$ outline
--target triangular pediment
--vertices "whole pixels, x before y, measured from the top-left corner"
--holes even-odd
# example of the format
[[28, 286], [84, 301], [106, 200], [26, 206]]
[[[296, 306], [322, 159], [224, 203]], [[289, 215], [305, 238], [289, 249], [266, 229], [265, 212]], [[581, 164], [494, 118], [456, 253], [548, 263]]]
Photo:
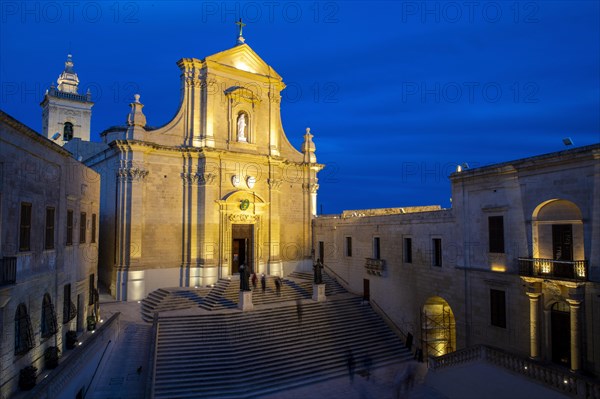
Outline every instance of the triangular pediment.
[[241, 44], [227, 50], [206, 57], [204, 61], [210, 66], [211, 62], [222, 66], [226, 66], [250, 73], [266, 76], [280, 80], [282, 79], [263, 59], [246, 44]]

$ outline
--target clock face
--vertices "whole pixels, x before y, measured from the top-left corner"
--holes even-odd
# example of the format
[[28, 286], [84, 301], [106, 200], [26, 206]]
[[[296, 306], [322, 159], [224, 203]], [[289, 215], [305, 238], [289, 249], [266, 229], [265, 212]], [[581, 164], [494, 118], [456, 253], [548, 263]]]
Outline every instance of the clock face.
[[249, 206], [250, 203], [248, 199], [245, 199], [240, 201], [240, 209], [242, 210], [246, 210], [250, 207]]
[[238, 187], [240, 183], [240, 177], [237, 175], [233, 175], [231, 179], [231, 182], [234, 187]]
[[252, 176], [248, 176], [246, 182], [249, 189], [253, 188], [256, 182], [256, 178]]

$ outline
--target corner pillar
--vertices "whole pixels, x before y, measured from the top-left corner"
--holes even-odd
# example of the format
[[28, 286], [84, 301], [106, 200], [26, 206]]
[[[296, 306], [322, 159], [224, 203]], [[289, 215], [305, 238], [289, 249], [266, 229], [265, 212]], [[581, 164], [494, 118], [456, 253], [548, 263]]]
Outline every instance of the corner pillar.
[[542, 293], [534, 292], [527, 292], [527, 296], [529, 297], [530, 305], [530, 357], [533, 359], [538, 359], [540, 355], [539, 328], [539, 299]]
[[581, 356], [580, 349], [580, 324], [579, 322], [581, 305], [582, 301], [577, 299], [570, 299], [566, 299], [570, 306], [570, 343], [571, 365], [571, 371], [578, 371], [580, 368], [580, 360]]

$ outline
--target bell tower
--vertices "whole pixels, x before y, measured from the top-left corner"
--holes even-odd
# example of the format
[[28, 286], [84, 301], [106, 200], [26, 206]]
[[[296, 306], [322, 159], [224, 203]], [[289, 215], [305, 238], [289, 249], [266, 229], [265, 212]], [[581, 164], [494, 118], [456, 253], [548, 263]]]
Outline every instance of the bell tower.
[[43, 100], [40, 104], [42, 108], [42, 134], [53, 141], [62, 146], [67, 142], [76, 138], [86, 141], [90, 140], [91, 109], [94, 104], [91, 100], [91, 94], [89, 91], [84, 95], [78, 93], [79, 78], [73, 68], [72, 54], [69, 54], [65, 63], [65, 68], [58, 78], [58, 86], [52, 84], [46, 92]]

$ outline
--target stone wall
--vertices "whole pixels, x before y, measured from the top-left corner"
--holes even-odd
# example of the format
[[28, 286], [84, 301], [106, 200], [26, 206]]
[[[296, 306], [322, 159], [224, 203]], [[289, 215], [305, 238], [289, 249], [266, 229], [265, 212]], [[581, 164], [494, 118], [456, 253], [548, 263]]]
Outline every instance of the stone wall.
[[[97, 273], [99, 234], [100, 184], [99, 175], [72, 158], [71, 154], [4, 113], [0, 114], [0, 258], [15, 257], [17, 266], [16, 282], [0, 286], [0, 323], [3, 338], [0, 343], [0, 354], [1, 396], [5, 397], [17, 389], [19, 370], [31, 364], [42, 370], [44, 350], [51, 345], [63, 349], [64, 336], [68, 330], [81, 330], [85, 328], [86, 318], [94, 310], [90, 302], [90, 280], [93, 276], [93, 287], [97, 286]], [[33, 347], [23, 353], [15, 354], [15, 316], [20, 303], [25, 306], [30, 321]], [[56, 315], [57, 332], [42, 337], [42, 304], [45, 293], [49, 295]], [[30, 248], [24, 251], [20, 242], [21, 218], [22, 203], [31, 203]], [[53, 245], [46, 247], [46, 208], [54, 208], [54, 224]], [[73, 320], [63, 320], [63, 311], [65, 288], [70, 286], [71, 303], [75, 304]], [[67, 245], [67, 214], [69, 210], [73, 212], [72, 243]], [[81, 213], [86, 213], [86, 223], [82, 230]], [[92, 215], [96, 215], [96, 226], [92, 227]], [[85, 230], [85, 240], [80, 240], [80, 233]], [[94, 230], [96, 239], [91, 239]]]

